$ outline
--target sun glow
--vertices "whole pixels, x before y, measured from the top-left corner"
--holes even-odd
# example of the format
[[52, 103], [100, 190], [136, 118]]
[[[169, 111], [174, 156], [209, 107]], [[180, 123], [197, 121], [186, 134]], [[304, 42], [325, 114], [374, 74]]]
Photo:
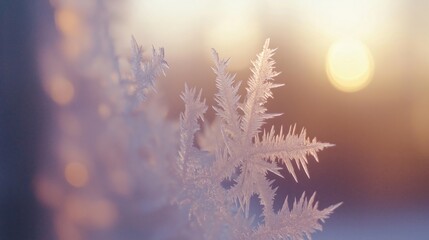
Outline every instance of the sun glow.
[[[255, 6], [252, 2], [240, 0], [241, 1], [221, 1], [220, 8], [214, 9], [213, 12], [215, 21], [212, 21], [206, 31], [205, 36], [205, 49], [215, 48], [221, 55], [224, 53], [228, 53], [231, 58], [230, 67], [231, 70], [241, 70], [247, 68], [249, 64], [249, 59], [252, 59], [254, 54], [257, 50], [262, 41], [261, 36], [261, 30], [255, 14]], [[211, 61], [211, 56], [210, 51], [206, 51], [207, 55]]]
[[363, 0], [359, 1], [349, 0], [334, 0], [318, 1], [306, 0], [300, 4], [305, 6], [303, 9], [312, 23], [333, 37], [338, 37], [351, 35], [353, 36], [368, 37], [371, 35], [379, 35], [382, 28], [389, 24], [387, 20], [392, 12], [395, 4], [391, 1], [385, 0]]
[[326, 61], [326, 70], [332, 84], [339, 90], [347, 92], [354, 92], [362, 89], [368, 85], [371, 80], [374, 69], [374, 63], [370, 52], [364, 44], [354, 39], [345, 38], [347, 39], [342, 39], [332, 44], [329, 50]]
[[190, 0], [179, 1], [171, 0], [131, 0], [127, 12], [126, 23], [116, 26], [116, 31], [119, 35], [124, 33], [124, 26], [129, 34], [123, 39], [123, 51], [125, 52], [128, 47], [129, 41], [129, 35], [134, 35], [138, 41], [142, 41], [143, 45], [153, 44], [156, 46], [162, 46], [168, 49], [168, 55], [170, 58], [178, 55], [183, 57], [190, 54], [191, 51], [194, 51], [194, 45], [189, 43], [193, 41], [197, 35], [199, 27], [205, 17], [208, 1]]

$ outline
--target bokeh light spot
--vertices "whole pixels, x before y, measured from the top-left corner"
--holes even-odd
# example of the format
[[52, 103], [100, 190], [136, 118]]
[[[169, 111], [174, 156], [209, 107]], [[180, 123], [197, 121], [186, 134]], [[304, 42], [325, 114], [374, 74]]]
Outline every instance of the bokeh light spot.
[[70, 103], [72, 100], [74, 96], [75, 90], [73, 84], [68, 80], [63, 77], [59, 76], [57, 76], [47, 80], [47, 91], [52, 100], [59, 105], [64, 106]]
[[55, 23], [57, 27], [64, 35], [69, 36], [74, 36], [79, 35], [81, 23], [79, 17], [76, 12], [70, 9], [65, 8], [61, 9], [60, 9], [55, 12]]
[[368, 85], [372, 77], [374, 69], [374, 63], [370, 52], [366, 46], [358, 40], [346, 38], [338, 41], [332, 44], [329, 50], [326, 61], [326, 70], [331, 83], [338, 89], [345, 92], [353, 92], [361, 90]]
[[35, 188], [36, 194], [38, 198], [40, 201], [48, 206], [53, 207], [58, 207], [63, 199], [63, 190], [62, 190], [60, 185], [55, 181], [43, 175], [36, 177], [35, 184]]
[[89, 176], [87, 168], [85, 165], [79, 162], [74, 161], [67, 164], [65, 170], [65, 177], [68, 183], [73, 186], [79, 188], [84, 186], [87, 184]]
[[99, 116], [103, 119], [106, 119], [110, 117], [111, 113], [110, 107], [107, 105], [103, 103], [98, 106], [98, 112]]

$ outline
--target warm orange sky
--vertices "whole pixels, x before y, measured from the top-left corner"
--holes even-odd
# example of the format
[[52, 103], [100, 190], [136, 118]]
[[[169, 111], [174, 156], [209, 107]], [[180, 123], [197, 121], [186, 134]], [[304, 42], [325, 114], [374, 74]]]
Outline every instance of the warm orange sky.
[[[340, 202], [344, 202], [314, 239], [420, 239], [427, 235], [429, 190], [429, 1], [413, 0], [263, 0], [124, 0], [61, 0], [19, 1], [0, 1], [0, 18], [2, 45], [0, 111], [0, 160], [0, 179], [0, 239], [7, 239], [47, 239], [65, 239], [148, 238], [146, 234], [165, 230], [162, 221], [175, 219], [153, 210], [154, 205], [169, 205], [167, 197], [159, 197], [168, 191], [158, 187], [157, 176], [128, 160], [141, 157], [159, 169], [168, 168], [177, 157], [177, 150], [164, 146], [177, 146], [176, 138], [170, 138], [177, 130], [179, 115], [185, 107], [179, 96], [185, 85], [202, 89], [209, 106], [214, 104], [215, 76], [211, 68], [210, 48], [215, 48], [223, 58], [231, 57], [230, 69], [242, 83], [242, 94], [250, 73], [250, 62], [261, 49], [265, 39], [270, 38], [270, 47], [275, 49], [276, 70], [282, 73], [274, 80], [285, 85], [274, 90], [274, 99], [269, 99], [267, 112], [284, 114], [268, 122], [265, 128], [296, 125], [298, 129], [306, 127], [308, 136], [336, 145], [319, 153], [320, 164], [309, 158], [309, 180], [303, 171], [297, 172], [298, 184], [288, 173], [284, 179], [276, 179], [274, 185], [282, 185], [273, 203], [277, 209], [287, 193], [290, 201], [305, 192], [309, 195], [316, 191], [321, 208]], [[158, 78], [156, 100], [164, 101], [165, 107], [149, 103], [146, 110], [152, 114], [147, 120], [157, 127], [139, 128], [142, 119], [132, 117], [134, 122], [117, 120], [117, 116], [127, 118], [124, 104], [135, 88], [128, 85], [131, 35], [150, 56], [151, 47], [164, 47], [169, 67], [165, 77]], [[155, 157], [130, 143], [138, 141], [133, 135], [146, 138], [151, 143], [155, 142], [162, 157]], [[214, 110], [210, 107], [206, 117], [213, 120]]]
[[[164, 47], [170, 68], [166, 77], [159, 81], [159, 94], [169, 108], [168, 117], [177, 119], [184, 106], [179, 98], [185, 82], [202, 90], [209, 104], [213, 104], [215, 85], [214, 75], [211, 69], [210, 48], [215, 48], [224, 59], [230, 57], [230, 71], [237, 73], [238, 80], [246, 80], [249, 76], [250, 60], [255, 58], [266, 38], [271, 38], [271, 47], [277, 48], [275, 56], [277, 70], [283, 73], [275, 80], [286, 85], [274, 91], [274, 98], [268, 103], [268, 110], [285, 114], [271, 122], [277, 126], [297, 123], [299, 127], [306, 127], [310, 136], [316, 136], [323, 141], [335, 143], [336, 147], [322, 153], [322, 163], [310, 165], [313, 173], [311, 181], [304, 180], [301, 190], [308, 188], [319, 191], [328, 202], [351, 201], [361, 205], [372, 204], [402, 204], [406, 202], [423, 203], [429, 199], [429, 194], [426, 190], [429, 179], [429, 68], [429, 4], [422, 1], [389, 0], [360, 1], [342, 0], [314, 1], [270, 1], [226, 0], [218, 1], [131, 0], [122, 2], [106, 2], [110, 21], [107, 29], [115, 44], [114, 49], [119, 56], [120, 61], [127, 61], [131, 34], [139, 41], [150, 55], [150, 46]], [[71, 60], [83, 49], [91, 50], [96, 45], [82, 19], [73, 14], [74, 9], [65, 5], [55, 11], [55, 24], [65, 38], [60, 47]], [[56, 102], [67, 104], [75, 95], [66, 79], [59, 86], [47, 85], [47, 92], [60, 88], [69, 93], [52, 96]], [[87, 7], [93, 8], [90, 3], [73, 6], [83, 13]], [[212, 118], [214, 113], [211, 109], [207, 115]]]
[[[201, 88], [209, 103], [213, 103], [214, 85], [214, 75], [211, 70], [210, 48], [214, 46], [223, 57], [231, 57], [231, 71], [237, 72], [238, 79], [247, 80], [249, 73], [250, 59], [254, 58], [266, 38], [271, 38], [271, 46], [278, 49], [275, 56], [278, 71], [283, 72], [276, 80], [287, 85], [274, 91], [274, 98], [269, 104], [269, 111], [286, 113], [275, 121], [277, 126], [296, 123], [307, 128], [310, 136], [315, 136], [324, 141], [335, 143], [336, 147], [322, 153], [322, 162], [311, 166], [313, 174], [312, 184], [329, 202], [342, 201], [354, 201], [358, 204], [384, 204], [387, 198], [393, 205], [408, 202], [424, 202], [428, 200], [427, 184], [429, 177], [429, 47], [429, 4], [422, 1], [346, 1], [342, 0], [318, 1], [193, 1], [171, 1], [167, 0], [141, 1], [135, 0], [119, 9], [118, 20], [111, 29], [118, 43], [117, 49], [126, 53], [130, 34], [134, 35], [145, 46], [164, 46], [170, 66], [167, 77], [159, 82], [170, 107], [170, 116], [175, 118], [183, 108], [178, 99], [184, 83]], [[337, 196], [330, 195], [332, 186], [337, 190]]]

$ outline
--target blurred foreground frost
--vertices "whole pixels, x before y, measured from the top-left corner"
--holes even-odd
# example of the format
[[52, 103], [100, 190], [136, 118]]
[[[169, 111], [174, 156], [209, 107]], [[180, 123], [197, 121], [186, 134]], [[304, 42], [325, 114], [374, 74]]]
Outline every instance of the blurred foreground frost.
[[149, 60], [143, 59], [142, 49], [133, 38], [129, 47], [128, 58], [116, 53], [114, 41], [108, 31], [108, 13], [102, 1], [95, 2], [75, 1], [55, 1], [55, 23], [60, 35], [57, 45], [50, 45], [41, 50], [43, 83], [46, 92], [56, 104], [53, 109], [54, 116], [46, 159], [40, 168], [35, 186], [38, 197], [52, 212], [55, 239], [91, 240], [104, 239], [188, 239], [182, 235], [186, 232], [186, 216], [169, 203], [178, 190], [173, 184], [175, 179], [164, 176], [173, 175], [175, 158], [178, 150], [178, 123], [166, 119], [167, 110], [160, 100], [161, 94], [154, 94], [155, 79], [163, 74], [168, 66], [164, 58], [164, 49], [152, 50], [153, 56]]

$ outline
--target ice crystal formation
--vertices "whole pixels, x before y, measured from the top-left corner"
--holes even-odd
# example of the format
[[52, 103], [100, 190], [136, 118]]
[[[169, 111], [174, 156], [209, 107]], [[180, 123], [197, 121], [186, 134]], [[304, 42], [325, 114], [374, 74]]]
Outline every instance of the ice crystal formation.
[[[196, 229], [202, 228], [204, 239], [288, 239], [292, 240], [311, 239], [311, 234], [322, 229], [322, 224], [339, 204], [320, 210], [313, 194], [309, 199], [303, 195], [289, 207], [286, 199], [281, 209], [276, 213], [273, 208], [273, 202], [277, 189], [273, 189], [272, 182], [266, 176], [270, 172], [284, 178], [279, 170], [285, 167], [297, 182], [296, 168], [302, 168], [309, 177], [307, 156], [311, 156], [318, 162], [317, 152], [333, 145], [308, 138], [304, 128], [297, 134], [295, 125], [286, 132], [281, 127], [277, 134], [274, 127], [267, 131], [262, 129], [267, 120], [280, 115], [268, 113], [265, 105], [268, 99], [273, 97], [272, 89], [283, 85], [273, 82], [278, 73], [274, 69], [275, 62], [272, 58], [275, 50], [269, 48], [269, 40], [266, 40], [262, 51], [252, 63], [252, 75], [247, 83], [245, 99], [238, 94], [241, 83], [235, 80], [235, 76], [227, 71], [228, 60], [221, 59], [216, 51], [212, 50], [214, 65], [213, 69], [216, 76], [216, 86], [218, 91], [214, 97], [217, 104], [214, 108], [217, 119], [206, 135], [200, 138], [199, 148], [195, 143], [195, 136], [200, 130], [199, 120], [204, 120], [204, 115], [208, 108], [201, 96], [201, 92], [187, 86], [181, 96], [185, 104], [185, 109], [180, 118], [180, 147], [178, 161], [180, 183], [183, 190], [176, 200], [182, 206], [188, 210], [190, 220]], [[257, 222], [250, 212], [250, 200], [256, 194], [262, 207], [262, 221]]]
[[161, 48], [157, 51], [153, 46], [152, 51], [152, 59], [144, 63], [143, 58], [143, 52], [142, 47], [138, 45], [134, 37], [132, 37], [131, 45], [132, 47], [132, 52], [131, 65], [133, 73], [135, 89], [134, 94], [137, 99], [137, 102], [140, 103], [146, 99], [146, 95], [150, 88], [154, 89], [154, 86], [156, 78], [163, 74], [165, 75], [165, 71], [168, 65], [164, 58], [164, 50], [165, 49]]

